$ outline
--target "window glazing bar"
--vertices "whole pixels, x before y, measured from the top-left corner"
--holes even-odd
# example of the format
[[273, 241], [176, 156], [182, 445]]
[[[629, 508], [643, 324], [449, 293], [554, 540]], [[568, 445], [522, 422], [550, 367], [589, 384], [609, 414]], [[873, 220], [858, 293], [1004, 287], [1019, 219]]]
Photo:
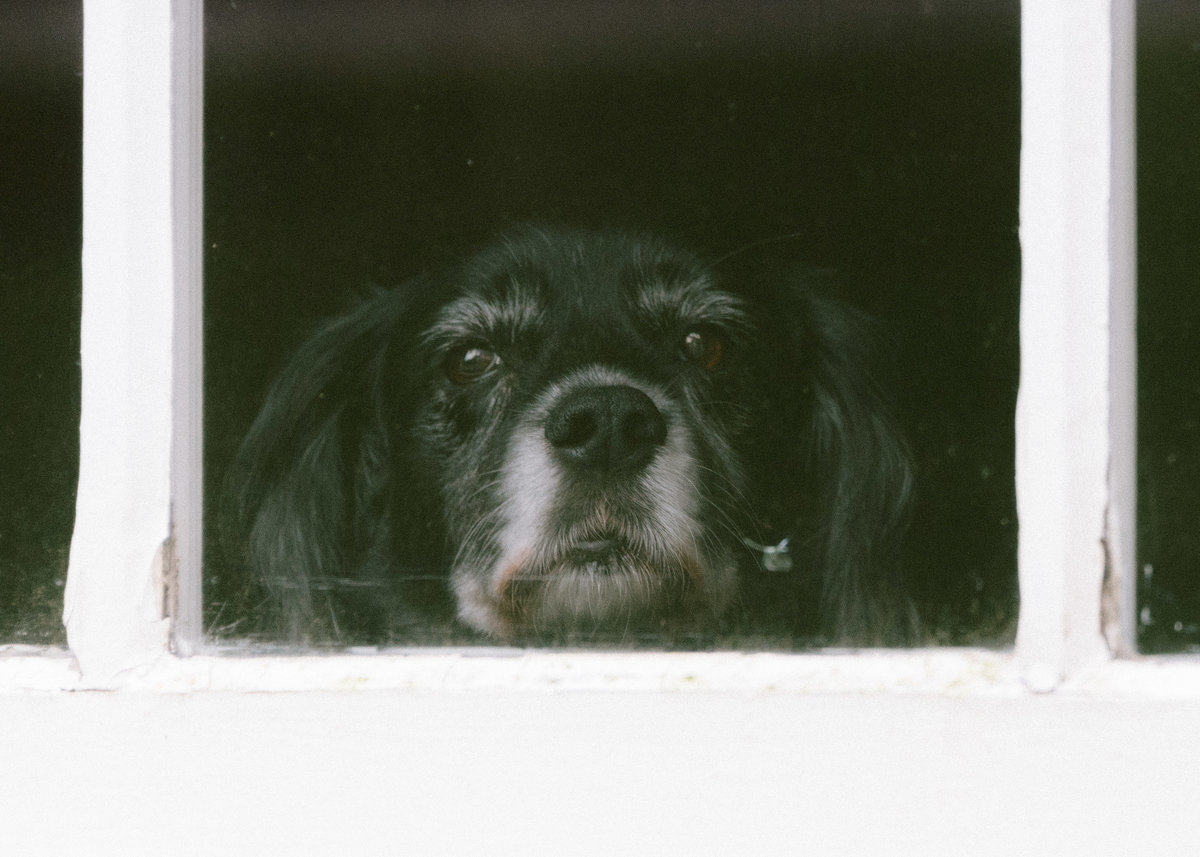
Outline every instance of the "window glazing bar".
[[[198, 620], [198, 589], [199, 487], [199, 88], [199, 2], [151, 3], [134, 0], [84, 0], [82, 409], [80, 475], [64, 612], [68, 641], [87, 682], [102, 683], [167, 651], [171, 610], [177, 604], [192, 623]], [[175, 577], [181, 558], [194, 578], [177, 594], [168, 594], [167, 582]]]
[[[1021, 376], [1017, 412], [1017, 490], [1020, 525], [1019, 564], [1021, 603], [1016, 651], [1032, 686], [1046, 690], [1121, 647], [1132, 610], [1130, 586], [1133, 521], [1131, 470], [1135, 400], [1130, 382], [1133, 360], [1131, 247], [1133, 242], [1132, 151], [1132, 0], [1028, 0], [1022, 4], [1022, 127], [1020, 232], [1022, 249]], [[1121, 613], [1104, 626], [1106, 609]]]

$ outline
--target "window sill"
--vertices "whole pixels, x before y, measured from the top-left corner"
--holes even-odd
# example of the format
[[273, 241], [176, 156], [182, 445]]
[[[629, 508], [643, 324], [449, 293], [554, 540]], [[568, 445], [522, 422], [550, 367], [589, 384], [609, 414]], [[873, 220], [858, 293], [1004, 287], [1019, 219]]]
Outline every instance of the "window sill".
[[1200, 699], [1200, 659], [1186, 656], [1160, 656], [1097, 662], [1065, 682], [1057, 683], [1025, 668], [1011, 650], [940, 648], [905, 650], [830, 650], [802, 654], [759, 652], [678, 653], [488, 648], [429, 648], [280, 653], [245, 647], [220, 647], [186, 659], [165, 655], [101, 688], [82, 681], [70, 651], [58, 648], [0, 645], [0, 693], [121, 689], [164, 694], [407, 691], [426, 693], [521, 692], [715, 693], [742, 696], [830, 695], [838, 694], [959, 697], [1052, 696], [1074, 698], [1164, 700]]

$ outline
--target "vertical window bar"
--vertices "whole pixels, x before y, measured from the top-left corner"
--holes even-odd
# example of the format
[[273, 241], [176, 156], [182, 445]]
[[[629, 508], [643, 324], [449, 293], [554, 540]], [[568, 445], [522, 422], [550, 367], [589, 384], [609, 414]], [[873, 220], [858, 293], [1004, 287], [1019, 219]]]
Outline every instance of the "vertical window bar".
[[171, 525], [174, 554], [173, 574], [168, 575], [168, 607], [172, 617], [172, 643], [176, 653], [190, 654], [202, 638], [202, 488], [203, 286], [202, 269], [203, 215], [203, 0], [173, 0], [172, 68], [174, 261], [175, 267], [174, 417]]
[[1123, 192], [1133, 121], [1115, 97], [1116, 69], [1133, 62], [1121, 31], [1131, 0], [1028, 0], [1022, 4], [1022, 126], [1020, 230], [1022, 253], [1022, 367], [1017, 412], [1017, 490], [1020, 525], [1019, 570], [1022, 600], [1016, 648], [1032, 687], [1049, 690], [1080, 668], [1110, 655], [1102, 631], [1102, 590], [1128, 571], [1112, 563], [1114, 545], [1124, 550], [1132, 522], [1130, 499], [1111, 489], [1110, 479], [1126, 479], [1124, 458], [1134, 416], [1128, 390], [1116, 383], [1128, 376], [1128, 320], [1116, 312], [1131, 293], [1124, 250], [1133, 221]]
[[1110, 328], [1110, 434], [1111, 450], [1108, 536], [1109, 563], [1104, 592], [1104, 633], [1111, 649], [1121, 655], [1135, 654], [1137, 637], [1137, 610], [1136, 587], [1138, 571], [1136, 546], [1137, 470], [1137, 329], [1136, 90], [1136, 0], [1112, 0], [1112, 190], [1110, 212], [1111, 279]]
[[[117, 0], [84, 0], [84, 31], [82, 396], [80, 475], [64, 612], [68, 640], [87, 682], [102, 684], [123, 671], [144, 664], [166, 650], [169, 624], [165, 581], [177, 566], [171, 529], [172, 473], [172, 441], [177, 405], [172, 390], [196, 369], [178, 370], [177, 284], [181, 281], [189, 245], [176, 239], [176, 191], [182, 178], [174, 170], [176, 124], [172, 109], [173, 79], [172, 4]], [[199, 434], [182, 441], [188, 461], [196, 455]], [[184, 392], [198, 402], [198, 388]], [[198, 502], [184, 513], [198, 515]]]

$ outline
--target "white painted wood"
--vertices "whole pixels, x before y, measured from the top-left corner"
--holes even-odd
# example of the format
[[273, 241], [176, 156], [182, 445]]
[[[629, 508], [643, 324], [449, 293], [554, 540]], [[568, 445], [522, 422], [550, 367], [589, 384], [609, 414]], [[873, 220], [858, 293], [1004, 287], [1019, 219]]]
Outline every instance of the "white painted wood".
[[608, 693], [480, 690], [456, 694], [336, 691], [295, 694], [214, 694], [103, 693], [0, 695], [0, 752], [6, 776], [0, 776], [0, 854], [341, 855], [824, 855], [1054, 855], [1193, 855], [1200, 836], [1200, 744], [1182, 739], [1200, 718], [1200, 701], [1171, 704], [1026, 696], [1011, 698], [853, 694]]
[[1110, 295], [1114, 285], [1114, 195], [1112, 59], [1114, 47], [1113, 4], [1108, 0], [1031, 0], [1022, 4], [1022, 126], [1020, 232], [1023, 259], [1021, 321], [1022, 366], [1017, 411], [1017, 494], [1020, 525], [1019, 562], [1021, 605], [1017, 642], [1018, 652], [1034, 685], [1050, 686], [1109, 653], [1101, 632], [1101, 593], [1104, 580], [1109, 517], [1110, 422], [1123, 425], [1133, 414], [1117, 412], [1111, 388], [1113, 340], [1110, 336]]
[[1112, 605], [1106, 605], [1106, 635], [1111, 649], [1124, 656], [1136, 652], [1137, 630], [1137, 543], [1137, 233], [1136, 164], [1136, 0], [1112, 0], [1112, 114], [1110, 230], [1110, 417], [1108, 426], [1111, 457], [1109, 480], [1110, 497], [1108, 527], [1111, 578], [1105, 592]]
[[[833, 651], [805, 654], [752, 652], [674, 653], [502, 649], [398, 649], [328, 653], [267, 654], [248, 647], [186, 658], [158, 658], [150, 668], [127, 672], [106, 686], [129, 692], [178, 693], [281, 693], [402, 691], [421, 694], [512, 690], [516, 692], [721, 693], [754, 696], [785, 694], [887, 694], [958, 697], [1021, 697], [1033, 695], [1021, 663], [1010, 652], [972, 649]], [[1051, 689], [1052, 697], [1102, 700], [1135, 699], [1164, 702], [1200, 700], [1200, 659], [1184, 656], [1098, 661]], [[92, 686], [67, 651], [3, 645], [0, 649], [0, 693], [87, 690]]]
[[177, 562], [172, 601], [172, 642], [174, 650], [185, 655], [195, 650], [203, 635], [202, 581], [203, 463], [202, 457], [203, 329], [203, 0], [172, 0], [173, 219], [175, 308], [173, 400], [174, 418], [172, 461], [172, 529], [174, 552]]
[[171, 85], [171, 6], [165, 3], [89, 0], [84, 5], [84, 48], [82, 394], [80, 476], [64, 611], [68, 641], [84, 671], [99, 680], [147, 662], [164, 651], [168, 629], [162, 595], [163, 545], [170, 523], [174, 305], [174, 262]]

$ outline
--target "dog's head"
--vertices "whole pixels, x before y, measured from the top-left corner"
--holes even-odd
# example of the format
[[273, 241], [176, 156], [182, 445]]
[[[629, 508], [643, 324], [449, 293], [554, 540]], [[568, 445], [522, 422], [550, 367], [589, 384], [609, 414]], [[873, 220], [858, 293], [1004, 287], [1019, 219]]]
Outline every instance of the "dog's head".
[[523, 628], [544, 629], [623, 625], [699, 611], [720, 612], [734, 598], [748, 484], [742, 443], [761, 395], [746, 360], [755, 325], [742, 300], [722, 288], [694, 257], [666, 247], [609, 235], [592, 237], [532, 233], [480, 256], [461, 273], [461, 283], [423, 335], [435, 370], [418, 414], [419, 436], [433, 467], [446, 475], [441, 485], [454, 552], [450, 576], [464, 622], [501, 637]]
[[[908, 613], [894, 574], [909, 485], [907, 461], [866, 365], [865, 325], [856, 315], [791, 286], [743, 277], [729, 283], [697, 256], [658, 240], [619, 234], [530, 229], [509, 235], [457, 267], [379, 296], [312, 339], [277, 384], [243, 449], [237, 497], [252, 562], [283, 602], [293, 624], [306, 622], [322, 580], [383, 588], [434, 567], [464, 624], [501, 639], [710, 625], [722, 616], [756, 612], [799, 622], [821, 611], [832, 634], [882, 639], [896, 632]], [[787, 562], [762, 564], [762, 547], [786, 539], [792, 550]]]

